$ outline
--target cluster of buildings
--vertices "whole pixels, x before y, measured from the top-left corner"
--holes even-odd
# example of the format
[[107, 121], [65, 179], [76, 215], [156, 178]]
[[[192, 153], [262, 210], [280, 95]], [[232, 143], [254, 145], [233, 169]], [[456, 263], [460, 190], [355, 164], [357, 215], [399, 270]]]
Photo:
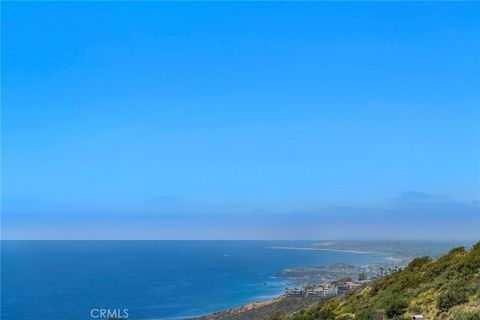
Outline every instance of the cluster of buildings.
[[285, 297], [324, 297], [340, 295], [345, 293], [351, 290], [358, 288], [368, 281], [367, 280], [359, 281], [353, 280], [340, 283], [334, 282], [330, 282], [324, 283], [316, 287], [314, 286], [307, 286], [302, 289], [294, 288], [289, 288], [285, 289]]

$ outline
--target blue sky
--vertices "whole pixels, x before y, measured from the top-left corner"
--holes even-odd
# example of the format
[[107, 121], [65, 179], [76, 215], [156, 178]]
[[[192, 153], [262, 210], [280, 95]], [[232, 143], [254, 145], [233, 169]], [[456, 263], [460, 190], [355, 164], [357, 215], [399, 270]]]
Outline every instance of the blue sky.
[[423, 238], [479, 238], [479, 215], [480, 169], [479, 165], [480, 129], [480, 4], [476, 2], [369, 2], [239, 3], [83, 2], [3, 2], [2, 7], [2, 230], [5, 238], [79, 239], [100, 238], [216, 239]]

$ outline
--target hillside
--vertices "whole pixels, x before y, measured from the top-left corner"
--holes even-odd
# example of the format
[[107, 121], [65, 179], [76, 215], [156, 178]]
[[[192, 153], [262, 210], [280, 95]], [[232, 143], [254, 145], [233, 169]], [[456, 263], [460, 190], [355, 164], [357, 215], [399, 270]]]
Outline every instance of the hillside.
[[260, 302], [254, 303], [256, 302], [237, 308], [230, 309], [188, 320], [254, 320], [277, 319], [276, 315], [281, 315], [294, 313], [303, 310], [312, 305], [319, 303], [320, 298], [306, 297], [299, 299], [289, 299], [284, 297], [280, 297], [273, 300], [273, 301], [265, 303]]
[[480, 241], [469, 250], [462, 247], [453, 249], [447, 254], [433, 261], [428, 257], [420, 257], [415, 259], [403, 270], [377, 280], [360, 289], [349, 293], [344, 297], [340, 297], [309, 308], [294, 315], [271, 314], [269, 319], [294, 320], [342, 320], [357, 319], [361, 320], [386, 319], [411, 319], [412, 315], [423, 314], [426, 320], [480, 320]]

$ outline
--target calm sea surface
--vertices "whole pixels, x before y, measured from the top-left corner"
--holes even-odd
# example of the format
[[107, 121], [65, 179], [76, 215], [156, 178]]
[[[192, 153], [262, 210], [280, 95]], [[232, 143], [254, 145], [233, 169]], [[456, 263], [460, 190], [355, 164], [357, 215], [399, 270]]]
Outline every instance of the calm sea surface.
[[279, 250], [270, 247], [287, 246], [309, 246], [314, 242], [284, 241], [2, 241], [1, 256], [2, 275], [1, 280], [1, 319], [9, 320], [91, 320], [90, 310], [94, 308], [119, 309], [128, 308], [130, 319], [174, 319], [208, 313], [244, 304], [253, 300], [267, 299], [279, 294], [288, 284], [288, 280], [273, 278], [274, 274], [286, 268], [329, 264], [338, 262], [360, 265], [370, 262], [384, 261], [385, 255], [325, 251]]

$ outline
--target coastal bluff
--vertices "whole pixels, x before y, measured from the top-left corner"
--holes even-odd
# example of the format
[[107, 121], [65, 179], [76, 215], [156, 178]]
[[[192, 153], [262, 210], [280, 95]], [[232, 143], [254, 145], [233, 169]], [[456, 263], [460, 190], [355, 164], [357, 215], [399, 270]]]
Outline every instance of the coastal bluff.
[[194, 318], [190, 318], [187, 320], [255, 320], [270, 319], [276, 315], [299, 312], [315, 304], [323, 302], [321, 298], [312, 297], [294, 298], [288, 298], [284, 296], [281, 296], [268, 301], [262, 301], [252, 302], [241, 307], [224, 310], [212, 314]]

